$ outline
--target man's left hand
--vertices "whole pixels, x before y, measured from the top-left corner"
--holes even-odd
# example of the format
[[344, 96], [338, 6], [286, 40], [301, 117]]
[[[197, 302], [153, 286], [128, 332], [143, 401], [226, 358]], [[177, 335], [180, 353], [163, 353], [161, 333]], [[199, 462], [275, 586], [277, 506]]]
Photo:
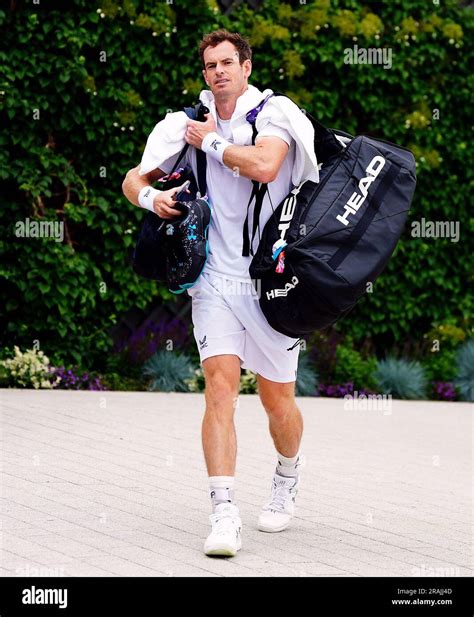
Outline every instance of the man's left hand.
[[206, 135], [212, 132], [217, 132], [217, 127], [215, 121], [211, 113], [207, 113], [206, 116], [206, 121], [204, 122], [195, 121], [190, 119], [187, 122], [187, 129], [185, 135], [185, 140], [188, 144], [201, 149], [202, 142]]

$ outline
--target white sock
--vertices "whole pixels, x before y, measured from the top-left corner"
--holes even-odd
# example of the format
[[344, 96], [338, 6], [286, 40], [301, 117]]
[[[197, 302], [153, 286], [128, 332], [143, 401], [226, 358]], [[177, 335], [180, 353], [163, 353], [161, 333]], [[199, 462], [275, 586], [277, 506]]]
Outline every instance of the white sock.
[[214, 512], [217, 505], [221, 503], [233, 503], [234, 499], [234, 476], [210, 476], [209, 479], [211, 502], [212, 500], [212, 511]]
[[277, 473], [283, 476], [288, 477], [297, 477], [299, 472], [298, 469], [301, 463], [300, 458], [300, 450], [294, 457], [286, 457], [278, 452], [277, 453], [278, 458]]

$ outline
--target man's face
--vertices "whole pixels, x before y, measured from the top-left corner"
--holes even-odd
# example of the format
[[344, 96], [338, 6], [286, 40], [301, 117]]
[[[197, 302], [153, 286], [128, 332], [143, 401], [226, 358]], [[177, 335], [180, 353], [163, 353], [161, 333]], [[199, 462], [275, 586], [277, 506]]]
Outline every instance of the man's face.
[[251, 73], [251, 60], [246, 60], [240, 65], [238, 53], [234, 45], [229, 41], [224, 41], [214, 47], [207, 47], [204, 52], [204, 59], [205, 67], [203, 74], [206, 83], [210, 88], [215, 97], [220, 98], [225, 98], [234, 96], [238, 97], [246, 89], [248, 77]]

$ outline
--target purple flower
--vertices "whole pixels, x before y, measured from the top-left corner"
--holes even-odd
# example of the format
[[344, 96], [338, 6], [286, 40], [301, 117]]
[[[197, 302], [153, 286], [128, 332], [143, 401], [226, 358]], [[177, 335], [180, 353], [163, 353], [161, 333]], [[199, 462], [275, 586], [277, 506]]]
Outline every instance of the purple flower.
[[105, 388], [98, 377], [91, 378], [90, 373], [85, 373], [80, 376], [74, 374], [73, 370], [70, 369], [66, 371], [64, 367], [57, 367], [52, 373], [54, 378], [60, 377], [60, 381], [55, 387], [61, 389], [72, 389], [76, 390], [81, 389], [85, 389], [104, 390]]
[[191, 343], [188, 325], [179, 319], [175, 317], [173, 318], [164, 318], [157, 321], [149, 319], [144, 322], [135, 330], [130, 335], [128, 339], [120, 341], [115, 347], [115, 351], [123, 354], [124, 360], [134, 365], [141, 364], [156, 353], [160, 348], [164, 348], [168, 340], [172, 341], [174, 349], [183, 350]]
[[453, 383], [449, 382], [441, 382], [432, 382], [434, 398], [437, 400], [446, 401], [455, 401], [457, 397], [455, 388]]
[[352, 382], [348, 382], [344, 384], [319, 384], [318, 390], [320, 396], [323, 396], [335, 398], [342, 398], [347, 395], [353, 395], [354, 391], [354, 385]]

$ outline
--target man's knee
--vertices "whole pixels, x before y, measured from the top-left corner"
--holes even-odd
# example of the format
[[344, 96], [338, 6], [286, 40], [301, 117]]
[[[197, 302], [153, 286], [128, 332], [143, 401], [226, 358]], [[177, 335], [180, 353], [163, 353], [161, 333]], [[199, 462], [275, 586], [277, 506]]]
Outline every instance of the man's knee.
[[297, 410], [294, 392], [294, 384], [282, 384], [274, 383], [271, 387], [267, 387], [267, 383], [263, 388], [260, 384], [259, 393], [262, 404], [267, 414], [277, 421], [281, 421], [285, 419], [290, 415], [294, 414]]
[[203, 362], [203, 366], [205, 378], [205, 390], [206, 404], [208, 409], [224, 409], [234, 408], [239, 391], [240, 381], [240, 359], [236, 356], [226, 355], [210, 357]]

